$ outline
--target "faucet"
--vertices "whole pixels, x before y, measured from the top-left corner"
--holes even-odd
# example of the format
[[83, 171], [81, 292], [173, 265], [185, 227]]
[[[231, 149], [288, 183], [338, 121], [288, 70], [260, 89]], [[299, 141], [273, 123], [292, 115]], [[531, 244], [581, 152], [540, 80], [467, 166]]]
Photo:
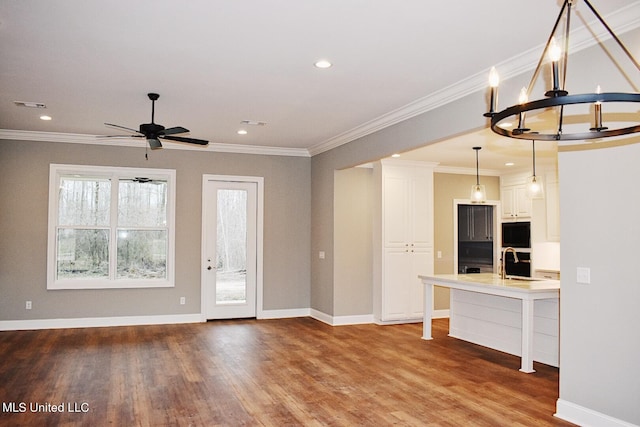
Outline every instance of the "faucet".
[[512, 247], [505, 247], [507, 248], [503, 248], [502, 253], [500, 277], [501, 279], [505, 279], [506, 277], [506, 253], [510, 251], [513, 252], [514, 256], [514, 262], [518, 264], [519, 261], [516, 250]]

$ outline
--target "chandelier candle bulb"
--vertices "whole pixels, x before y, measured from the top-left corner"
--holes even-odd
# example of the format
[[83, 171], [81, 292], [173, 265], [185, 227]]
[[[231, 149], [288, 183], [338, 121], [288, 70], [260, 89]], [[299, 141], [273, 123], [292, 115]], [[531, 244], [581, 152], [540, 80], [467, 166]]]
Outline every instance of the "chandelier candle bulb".
[[549, 57], [552, 63], [553, 90], [554, 91], [559, 91], [559, 62], [561, 55], [561, 50], [560, 46], [556, 43], [555, 38], [552, 38], [550, 43], [549, 50]]
[[490, 109], [489, 113], [494, 113], [496, 109], [497, 105], [497, 95], [499, 83], [499, 76], [495, 68], [496, 67], [492, 67], [490, 71], [489, 77], [490, 95]]
[[[520, 112], [518, 118], [518, 127], [512, 132], [517, 133], [523, 133], [531, 129], [525, 128], [525, 112]], [[528, 99], [527, 88], [523, 87], [520, 92], [519, 99], [519, 104], [522, 105], [528, 103]]]
[[[589, 130], [594, 131], [601, 131], [609, 128], [602, 126], [602, 105], [601, 101], [596, 101], [594, 104], [595, 126]], [[598, 85], [596, 89], [596, 94], [601, 94], [601, 87]]]

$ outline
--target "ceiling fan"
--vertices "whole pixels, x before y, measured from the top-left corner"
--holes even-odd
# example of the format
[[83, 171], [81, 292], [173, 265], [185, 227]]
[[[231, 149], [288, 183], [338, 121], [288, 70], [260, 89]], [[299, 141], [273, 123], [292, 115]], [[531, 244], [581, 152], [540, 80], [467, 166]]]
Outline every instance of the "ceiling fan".
[[[180, 126], [168, 128], [154, 122], [155, 106], [155, 101], [159, 99], [159, 94], [155, 93], [148, 93], [148, 97], [152, 102], [152, 106], [151, 123], [144, 123], [139, 125], [139, 130], [109, 123], [105, 123], [105, 125], [111, 127], [136, 133], [126, 137], [145, 137], [151, 149], [157, 149], [162, 148], [161, 138], [162, 139], [200, 145], [208, 145], [209, 141], [198, 139], [185, 137], [173, 136], [177, 134], [188, 133], [189, 130]], [[121, 138], [126, 136], [111, 135], [106, 137]]]

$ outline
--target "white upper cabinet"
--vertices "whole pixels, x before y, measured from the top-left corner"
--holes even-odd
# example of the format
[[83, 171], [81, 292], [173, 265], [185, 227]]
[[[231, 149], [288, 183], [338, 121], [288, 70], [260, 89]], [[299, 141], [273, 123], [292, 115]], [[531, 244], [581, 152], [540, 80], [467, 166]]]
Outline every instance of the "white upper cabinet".
[[526, 176], [514, 176], [501, 179], [501, 196], [502, 216], [503, 220], [509, 220], [530, 219], [532, 215], [532, 200], [527, 196], [526, 185]]
[[383, 187], [382, 191], [383, 205], [383, 224], [384, 246], [389, 247], [395, 247], [408, 245], [433, 246], [433, 170], [414, 167], [384, 167], [383, 173]]

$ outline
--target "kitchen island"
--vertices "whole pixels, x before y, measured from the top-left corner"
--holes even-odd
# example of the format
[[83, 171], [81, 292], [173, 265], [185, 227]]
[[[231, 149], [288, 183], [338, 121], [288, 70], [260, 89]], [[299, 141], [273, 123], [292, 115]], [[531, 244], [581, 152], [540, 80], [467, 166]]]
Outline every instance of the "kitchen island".
[[450, 288], [451, 294], [449, 336], [461, 339], [521, 357], [521, 372], [534, 373], [533, 360], [558, 367], [559, 339], [559, 306], [560, 284], [559, 280], [543, 280], [527, 278], [501, 278], [497, 274], [483, 273], [479, 274], [456, 274], [425, 276], [419, 276], [424, 286], [423, 340], [431, 340], [431, 322], [433, 311], [433, 285]]

